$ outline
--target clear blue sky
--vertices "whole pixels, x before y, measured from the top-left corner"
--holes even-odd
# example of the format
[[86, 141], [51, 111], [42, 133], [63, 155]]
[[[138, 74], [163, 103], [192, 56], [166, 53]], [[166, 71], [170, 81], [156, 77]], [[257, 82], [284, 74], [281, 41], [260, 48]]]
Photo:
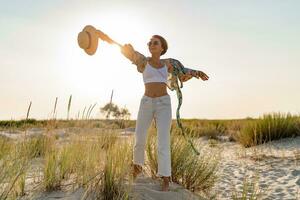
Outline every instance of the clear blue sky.
[[[300, 111], [300, 23], [300, 0], [269, 0], [235, 1], [231, 0], [217, 1], [210, 0], [188, 1], [41, 1], [6, 1], [0, 0], [0, 119], [20, 119], [25, 117], [28, 105], [32, 101], [31, 117], [40, 119], [49, 117], [54, 105], [55, 98], [58, 97], [58, 118], [66, 118], [69, 95], [73, 95], [71, 114], [72, 118], [87, 105], [98, 103], [93, 113], [93, 118], [100, 118], [99, 107], [109, 101], [111, 89], [114, 89], [114, 102], [121, 106], [126, 106], [132, 114], [131, 118], [136, 119], [139, 103], [144, 91], [144, 87], [141, 74], [137, 72], [135, 67], [122, 55], [117, 47], [100, 42], [98, 50], [94, 56], [88, 56], [77, 46], [77, 35], [85, 25], [90, 24], [106, 33], [120, 43], [130, 43], [139, 51], [145, 55], [149, 55], [146, 44], [152, 34], [159, 34], [165, 37], [169, 44], [169, 49], [165, 57], [177, 58], [187, 67], [205, 71], [210, 77], [210, 81], [204, 82], [193, 78], [184, 84], [183, 93], [184, 99], [180, 114], [184, 118], [226, 119], [231, 118], [256, 117], [269, 112], [290, 112], [298, 115]], [[173, 118], [177, 107], [176, 92], [168, 91], [172, 98]]]

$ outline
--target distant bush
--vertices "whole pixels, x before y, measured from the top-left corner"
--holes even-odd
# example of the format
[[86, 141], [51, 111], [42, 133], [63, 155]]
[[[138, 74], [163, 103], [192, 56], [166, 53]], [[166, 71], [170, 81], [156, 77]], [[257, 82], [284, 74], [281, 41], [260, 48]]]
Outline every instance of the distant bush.
[[106, 104], [100, 108], [101, 113], [103, 113], [106, 117], [106, 119], [109, 119], [111, 115], [116, 119], [116, 124], [117, 124], [119, 128], [124, 128], [126, 127], [125, 122], [129, 120], [131, 115], [129, 111], [126, 107], [122, 108], [121, 108], [117, 105], [113, 103], [108, 103]]
[[184, 128], [186, 133], [190, 135], [192, 137], [206, 137], [209, 139], [217, 139], [217, 136], [224, 135], [227, 133], [227, 127], [224, 123], [216, 121], [214, 122], [208, 122], [200, 126], [185, 126]]
[[288, 137], [293, 137], [299, 134], [299, 118], [288, 113], [289, 114], [275, 113], [270, 114], [266, 114], [261, 118], [257, 120], [251, 121], [236, 135], [236, 140], [246, 147], [262, 144], [270, 141]]
[[24, 124], [30, 125], [34, 125], [43, 124], [46, 122], [44, 121], [38, 121], [35, 119], [25, 119], [21, 120], [6, 120], [0, 121], [0, 127], [8, 128], [11, 127], [20, 127], [24, 126]]

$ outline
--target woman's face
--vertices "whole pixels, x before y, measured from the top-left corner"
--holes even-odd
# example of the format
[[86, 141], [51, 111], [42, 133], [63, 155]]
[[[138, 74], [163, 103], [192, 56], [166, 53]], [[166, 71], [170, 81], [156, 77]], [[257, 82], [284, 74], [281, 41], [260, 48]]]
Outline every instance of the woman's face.
[[161, 55], [161, 53], [163, 50], [160, 40], [158, 38], [152, 37], [148, 43], [148, 48], [150, 52], [152, 55], [155, 54]]

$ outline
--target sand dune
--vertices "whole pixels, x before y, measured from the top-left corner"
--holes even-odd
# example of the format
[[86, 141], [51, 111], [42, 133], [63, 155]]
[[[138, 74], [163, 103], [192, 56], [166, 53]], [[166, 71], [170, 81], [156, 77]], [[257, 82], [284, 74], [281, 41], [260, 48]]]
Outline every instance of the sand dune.
[[[183, 188], [183, 187], [177, 184], [173, 183], [170, 184], [170, 191], [166, 192], [161, 191], [160, 181], [156, 180], [146, 176], [139, 176], [132, 185], [132, 190], [130, 194], [130, 199], [143, 200], [195, 200], [204, 199]], [[61, 191], [46, 192], [23, 198], [21, 199], [26, 199], [45, 200], [43, 199], [52, 200], [56, 199], [75, 200], [80, 200], [84, 193], [84, 190], [81, 188], [73, 192]]]
[[[210, 148], [218, 149], [221, 153], [221, 159], [218, 173], [219, 177], [211, 193], [217, 195], [217, 199], [231, 199], [234, 190], [240, 192], [245, 176], [249, 180], [253, 180], [254, 177], [258, 177], [257, 182], [257, 187], [261, 193], [261, 199], [295, 199], [300, 198], [300, 137], [288, 138], [275, 141], [249, 148], [245, 148], [235, 142], [229, 142], [225, 140], [218, 141], [214, 147], [209, 147], [209, 142], [205, 139], [200, 139], [200, 143], [201, 147], [206, 146]], [[183, 188], [175, 183], [171, 183], [169, 192], [161, 192], [160, 180], [154, 180], [145, 174], [143, 174], [136, 179], [132, 186], [132, 190], [131, 197], [135, 199], [154, 200], [204, 199]], [[81, 187], [75, 191], [56, 191], [49, 193], [44, 192], [30, 197], [26, 196], [22, 199], [80, 199], [84, 191]], [[14, 139], [24, 137], [24, 132], [17, 131], [13, 132], [6, 132], [2, 131], [0, 135]], [[43, 131], [39, 129], [32, 129], [27, 132], [27, 136], [34, 136], [39, 134]], [[60, 129], [55, 131], [60, 137], [64, 138], [68, 130]], [[127, 130], [120, 135], [132, 135], [132, 130]]]
[[256, 175], [258, 176], [258, 186], [262, 192], [262, 199], [295, 199], [300, 198], [300, 137], [288, 138], [245, 149], [239, 144], [231, 142], [226, 142], [219, 145], [220, 148], [223, 149], [221, 158], [219, 174], [219, 179], [214, 189], [218, 195], [218, 199], [228, 199], [232, 196], [233, 187], [235, 187], [237, 191], [241, 191], [241, 187], [244, 179], [246, 176], [250, 179]]
[[137, 178], [133, 184], [133, 192], [132, 196], [136, 198], [133, 199], [154, 200], [183, 200], [181, 199], [191, 200], [202, 199], [200, 197], [185, 189], [181, 186], [177, 184], [173, 183], [170, 184], [170, 191], [166, 192], [161, 191], [161, 188], [160, 181], [156, 180], [153, 180], [152, 178], [145, 176], [139, 176], [141, 177], [137, 177]]

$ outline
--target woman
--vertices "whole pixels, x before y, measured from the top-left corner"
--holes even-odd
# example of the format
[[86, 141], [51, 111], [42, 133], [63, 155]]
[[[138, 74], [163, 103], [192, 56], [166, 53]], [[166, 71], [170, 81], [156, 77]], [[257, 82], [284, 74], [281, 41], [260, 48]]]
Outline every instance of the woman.
[[[171, 102], [169, 94], [167, 93], [168, 77], [169, 73], [172, 73], [173, 67], [169, 59], [160, 59], [160, 56], [164, 55], [168, 48], [166, 40], [162, 37], [158, 35], [154, 35], [148, 43], [148, 48], [151, 54], [151, 57], [146, 57], [138, 52], [129, 44], [125, 44], [121, 49], [122, 54], [130, 60], [137, 66], [138, 72], [142, 73], [145, 87], [145, 91], [140, 103], [137, 119], [135, 133], [135, 141], [133, 153], [133, 175], [134, 179], [142, 170], [142, 166], [144, 165], [144, 154], [148, 129], [153, 119], [155, 120], [158, 133], [158, 169], [157, 176], [163, 178], [162, 191], [168, 191], [171, 173], [170, 141], [170, 131], [172, 119]], [[203, 81], [208, 79], [208, 76], [203, 72], [194, 70], [190, 70], [186, 74], [179, 77], [180, 81], [186, 81], [193, 77], [201, 77]]]

